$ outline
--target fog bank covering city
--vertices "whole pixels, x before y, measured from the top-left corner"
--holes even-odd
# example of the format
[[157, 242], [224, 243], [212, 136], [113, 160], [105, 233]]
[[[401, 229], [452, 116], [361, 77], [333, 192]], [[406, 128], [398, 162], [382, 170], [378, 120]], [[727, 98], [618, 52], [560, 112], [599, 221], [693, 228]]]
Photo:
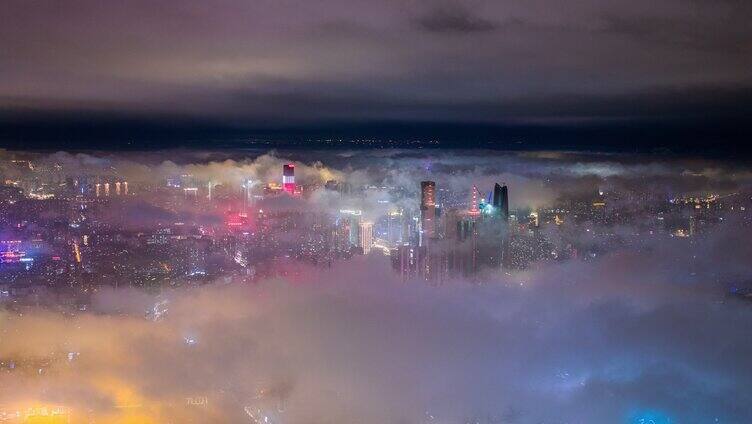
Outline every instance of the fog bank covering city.
[[279, 423], [744, 423], [752, 419], [752, 326], [751, 172], [745, 164], [695, 159], [656, 160], [650, 157], [556, 152], [521, 153], [405, 150], [311, 151], [175, 151], [140, 153], [36, 153], [3, 151], [0, 250], [0, 422], [155, 423], [226, 422]]

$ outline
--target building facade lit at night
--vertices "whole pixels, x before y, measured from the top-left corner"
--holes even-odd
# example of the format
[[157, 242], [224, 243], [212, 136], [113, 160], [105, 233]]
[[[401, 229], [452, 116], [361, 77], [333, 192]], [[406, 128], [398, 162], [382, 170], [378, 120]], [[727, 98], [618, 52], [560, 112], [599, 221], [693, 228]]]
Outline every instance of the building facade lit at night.
[[295, 165], [291, 163], [283, 164], [283, 174], [282, 183], [283, 189], [287, 194], [293, 195], [296, 193], [295, 172]]

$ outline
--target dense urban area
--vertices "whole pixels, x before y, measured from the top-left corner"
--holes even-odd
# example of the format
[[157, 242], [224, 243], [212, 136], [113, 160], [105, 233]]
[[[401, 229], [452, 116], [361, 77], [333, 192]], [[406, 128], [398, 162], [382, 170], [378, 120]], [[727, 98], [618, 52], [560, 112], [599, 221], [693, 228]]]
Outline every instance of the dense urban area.
[[[354, 184], [346, 179], [295, 179], [295, 162], [280, 164], [276, 178], [262, 181], [251, 175], [234, 184], [216, 175], [214, 181], [187, 173], [133, 182], [115, 168], [102, 168], [99, 174], [86, 174], [47, 160], [44, 164], [20, 157], [6, 161], [2, 190], [2, 265], [0, 297], [7, 304], [20, 305], [51, 303], [85, 311], [89, 295], [103, 286], [138, 287], [153, 292], [178, 285], [200, 285], [208, 282], [247, 283], [277, 275], [295, 275], [298, 261], [324, 268], [357, 255], [389, 255], [395, 272], [405, 281], [420, 280], [437, 285], [456, 276], [470, 277], [474, 283], [483, 284], [484, 271], [518, 272], [543, 261], [562, 261], [574, 258], [589, 260], [626, 245], [639, 246], [645, 239], [667, 237], [680, 239], [688, 246], [722, 220], [740, 217], [742, 222], [749, 223], [750, 193], [736, 192], [676, 193], [672, 196], [649, 191], [609, 189], [593, 184], [591, 192], [560, 195], [554, 202], [533, 208], [508, 202], [516, 187], [501, 181], [489, 187], [473, 185], [455, 192], [442, 186], [442, 180], [410, 181], [411, 186]], [[322, 194], [341, 207], [308, 209], [305, 200]], [[375, 201], [383, 215], [362, 209]], [[125, 217], [118, 212], [135, 209], [135, 216]]]
[[[176, 164], [165, 160], [140, 163], [132, 158], [88, 154], [4, 152], [0, 194], [0, 301], [6, 313], [18, 315], [44, 308], [69, 319], [93, 313], [102, 294], [134, 290], [152, 299], [139, 311], [110, 310], [108, 314], [131, 316], [156, 327], [171, 314], [171, 293], [208, 286], [254, 286], [281, 279], [290, 283], [308, 284], [312, 274], [370, 258], [388, 263], [385, 279], [434, 291], [449, 286], [483, 287], [525, 285], [531, 282], [531, 273], [555, 264], [596, 263], [618, 252], [660, 257], [666, 244], [692, 255], [682, 266], [688, 277], [709, 280], [722, 294], [716, 300], [745, 302], [750, 298], [749, 281], [707, 272], [705, 261], [695, 259], [705, 251], [704, 241], [728, 224], [743, 230], [751, 224], [752, 193], [742, 185], [722, 182], [698, 187], [639, 178], [631, 182], [624, 172], [603, 171], [603, 167], [621, 167], [600, 159], [560, 164], [559, 159], [506, 157], [518, 174], [543, 163], [558, 171], [523, 177], [493, 167], [493, 160], [478, 159], [482, 166], [458, 171], [446, 166], [454, 160], [407, 153], [392, 171], [383, 169], [370, 158], [367, 171], [354, 168], [361, 162], [346, 162], [339, 170], [317, 160], [292, 160], [279, 153], [240, 158]], [[241, 419], [255, 423], [284, 423], [285, 383], [264, 383], [254, 388], [249, 400], [229, 402]], [[62, 363], [74, 368], [85, 352], [58, 345], [54, 350], [29, 356], [0, 356], [0, 373], [34, 375], [42, 379]], [[0, 422], [79, 422], [82, 413], [61, 402], [0, 409]], [[183, 409], [201, 411], [219, 404], [226, 408], [229, 400], [204, 389], [172, 400]], [[467, 423], [514, 423], [514, 412], [504, 415], [466, 419]], [[704, 172], [678, 166], [680, 179], [708, 181]], [[181, 343], [188, 349], [201, 343], [199, 337], [191, 332], [181, 335]], [[145, 407], [139, 401], [116, 401], [113, 407], [138, 411]], [[427, 411], [424, 422], [444, 422]], [[405, 174], [400, 167], [413, 162], [416, 168]]]

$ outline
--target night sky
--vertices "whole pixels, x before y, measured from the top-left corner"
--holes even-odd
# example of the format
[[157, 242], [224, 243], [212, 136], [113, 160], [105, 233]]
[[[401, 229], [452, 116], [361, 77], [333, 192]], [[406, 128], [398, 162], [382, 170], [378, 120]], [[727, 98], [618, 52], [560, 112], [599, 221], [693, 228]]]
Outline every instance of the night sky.
[[105, 2], [98, 0], [5, 0], [0, 8], [0, 142], [9, 147], [164, 147], [176, 144], [239, 145], [254, 137], [282, 140], [335, 137], [363, 137], [442, 140], [446, 146], [476, 145], [510, 147], [671, 150], [699, 152], [709, 147], [727, 151], [752, 136], [752, 125], [745, 119], [752, 111], [752, 2], [741, 0], [684, 0], [482, 1], [222, 0], [209, 2], [192, 0]]

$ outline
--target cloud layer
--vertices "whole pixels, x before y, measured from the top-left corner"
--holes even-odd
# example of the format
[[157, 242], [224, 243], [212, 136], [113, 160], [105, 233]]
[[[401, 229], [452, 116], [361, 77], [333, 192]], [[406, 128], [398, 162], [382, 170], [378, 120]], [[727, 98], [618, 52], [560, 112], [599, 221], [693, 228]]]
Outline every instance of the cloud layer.
[[[749, 301], [727, 295], [729, 285], [749, 287], [752, 271], [751, 228], [743, 213], [718, 223], [706, 235], [688, 240], [658, 234], [633, 237], [640, 223], [608, 229], [625, 238], [598, 257], [537, 264], [522, 272], [485, 274], [473, 283], [457, 279], [438, 287], [403, 281], [393, 274], [388, 259], [378, 255], [360, 256], [326, 269], [298, 265], [297, 278], [265, 280], [253, 285], [214, 283], [200, 288], [167, 290], [155, 295], [135, 290], [101, 288], [94, 296], [91, 309], [72, 316], [40, 308], [6, 308], [0, 314], [0, 407], [11, 409], [42, 405], [68, 405], [78, 420], [94, 419], [100, 423], [250, 422], [261, 414], [276, 423], [498, 423], [521, 424], [601, 423], [746, 423], [752, 418], [752, 367], [748, 359], [752, 353], [752, 308]], [[417, 181], [428, 177], [455, 191], [502, 180], [509, 182], [512, 207], [522, 209], [551, 203], [564, 193], [571, 197], [601, 189], [665, 199], [672, 194], [716, 190], [749, 193], [750, 174], [745, 166], [703, 160], [651, 161], [644, 158], [553, 153], [505, 154], [476, 153], [429, 154], [413, 151], [356, 151], [315, 155], [324, 162], [312, 162], [310, 152], [260, 154], [201, 152], [178, 152], [135, 155], [58, 153], [34, 158], [35, 165], [123, 175], [137, 185], [186, 172], [237, 186], [245, 177], [276, 180], [282, 163], [294, 160], [302, 182], [313, 183], [335, 178], [371, 188], [368, 196], [333, 199], [322, 191], [279, 207], [330, 210], [349, 204], [375, 214], [384, 212], [377, 199], [417, 202]], [[409, 191], [404, 200], [383, 187], [393, 186]], [[582, 242], [590, 240], [586, 223], [578, 228]], [[627, 196], [617, 207], [628, 209], [634, 202]], [[160, 219], [138, 215], [135, 222]], [[158, 319], [153, 312], [156, 304], [163, 313]], [[2, 171], [12, 179], [13, 166]], [[8, 158], [22, 153], [4, 152]]]
[[[376, 257], [360, 258], [328, 271], [311, 270], [304, 282], [267, 281], [253, 287], [221, 286], [163, 293], [158, 299], [128, 291], [101, 291], [91, 312], [68, 319], [40, 311], [19, 315], [4, 313], [2, 359], [57, 356], [38, 373], [39, 364], [21, 364], [0, 376], [0, 396], [6, 405], [65, 404], [105, 422], [252, 422], [244, 409], [261, 410], [279, 422], [380, 422], [493, 423], [636, 422], [640, 414], [659, 413], [681, 423], [744, 423], [752, 414], [747, 388], [752, 374], [746, 358], [752, 350], [749, 328], [739, 324], [752, 318], [749, 304], [727, 299], [710, 282], [710, 272], [690, 277], [670, 254], [659, 260], [624, 251], [599, 263], [555, 266], [501, 280], [494, 278], [480, 288], [460, 281], [438, 288], [400, 283], [390, 277], [388, 261]], [[168, 300], [167, 314], [156, 323], [143, 317], [156, 301]]]
[[100, 111], [160, 115], [184, 115], [259, 125], [332, 120], [412, 119], [450, 121], [542, 121], [682, 117], [678, 110], [693, 104], [692, 115], [713, 105], [730, 103], [741, 108], [740, 89], [750, 88], [750, 6], [744, 1], [671, 0], [666, 2], [582, 1], [574, 5], [544, 0], [503, 2], [472, 0], [412, 1], [408, 2], [327, 0], [313, 4], [305, 1], [225, 0], [211, 5], [193, 0], [180, 0], [156, 7], [145, 0], [118, 4], [79, 0], [62, 6], [55, 1], [9, 1], [3, 7], [4, 21], [0, 37], [0, 107], [15, 112], [34, 110]]

